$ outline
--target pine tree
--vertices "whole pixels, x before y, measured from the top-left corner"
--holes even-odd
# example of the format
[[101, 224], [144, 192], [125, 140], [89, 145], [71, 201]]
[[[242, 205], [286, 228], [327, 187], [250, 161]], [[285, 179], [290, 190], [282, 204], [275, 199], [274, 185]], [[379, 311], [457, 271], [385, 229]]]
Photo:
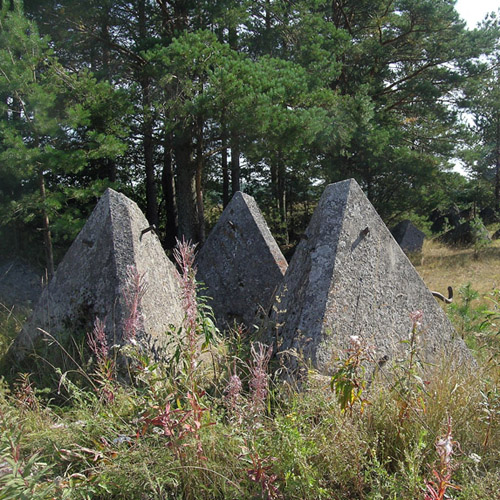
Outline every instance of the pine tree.
[[29, 224], [36, 224], [43, 234], [46, 268], [50, 278], [54, 271], [53, 231], [71, 239], [84, 222], [78, 218], [80, 207], [90, 198], [94, 200], [104, 187], [88, 170], [94, 160], [111, 160], [125, 151], [125, 145], [120, 135], [125, 135], [125, 129], [119, 117], [123, 106], [120, 98], [109, 85], [97, 83], [86, 70], [74, 74], [64, 70], [55, 57], [46, 38], [40, 37], [36, 25], [24, 17], [20, 1], [14, 1], [12, 10], [3, 5], [0, 18], [0, 93], [2, 97], [0, 129], [0, 174], [6, 187], [0, 208], [5, 224], [3, 230], [7, 233], [19, 227], [19, 221]]

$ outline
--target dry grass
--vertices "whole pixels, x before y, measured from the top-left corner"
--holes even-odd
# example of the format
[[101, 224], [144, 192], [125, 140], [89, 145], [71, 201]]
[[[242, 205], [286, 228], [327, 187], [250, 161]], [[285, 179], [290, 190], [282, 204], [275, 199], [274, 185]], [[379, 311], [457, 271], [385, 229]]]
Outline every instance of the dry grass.
[[440, 292], [446, 295], [447, 286], [451, 286], [456, 290], [464, 284], [470, 282], [473, 289], [478, 291], [482, 296], [495, 289], [500, 288], [500, 240], [496, 240], [489, 246], [480, 250], [478, 256], [474, 257], [474, 249], [451, 248], [432, 240], [425, 240], [421, 258], [412, 260], [417, 270], [429, 288]]

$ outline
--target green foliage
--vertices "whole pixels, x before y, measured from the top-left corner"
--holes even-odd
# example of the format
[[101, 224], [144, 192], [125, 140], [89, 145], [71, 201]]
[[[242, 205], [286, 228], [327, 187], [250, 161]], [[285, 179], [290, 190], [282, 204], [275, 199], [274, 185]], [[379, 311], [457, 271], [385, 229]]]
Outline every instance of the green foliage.
[[[177, 357], [157, 362], [137, 340], [125, 346], [108, 346], [103, 324], [98, 321], [87, 339], [88, 347], [71, 348], [64, 340], [51, 339], [50, 351], [60, 351], [67, 365], [55, 370], [51, 379], [21, 373], [9, 389], [4, 380], [0, 384], [0, 492], [10, 498], [70, 499], [104, 498], [195, 498], [388, 499], [442, 498], [451, 483], [462, 489], [453, 493], [457, 499], [483, 498], [498, 486], [498, 456], [500, 445], [499, 367], [494, 342], [498, 312], [498, 291], [489, 296], [491, 307], [469, 325], [469, 337], [490, 339], [480, 345], [481, 354], [475, 367], [461, 366], [445, 356], [437, 366], [422, 366], [419, 362], [422, 312], [412, 313], [412, 329], [400, 359], [393, 365], [378, 366], [367, 378], [364, 371], [373, 364], [371, 350], [355, 336], [347, 356], [331, 380], [311, 374], [298, 391], [266, 374], [269, 349], [256, 343], [240, 328], [218, 344], [211, 342], [213, 327], [189, 294], [198, 286], [193, 280], [191, 253], [181, 247], [186, 321], [178, 337]], [[141, 276], [129, 271], [130, 286], [125, 287], [129, 306], [141, 297]], [[467, 284], [460, 295], [467, 304], [464, 316], [476, 311], [477, 294]], [[192, 351], [193, 345], [199, 350], [204, 339], [210, 341], [206, 351]], [[42, 368], [31, 364], [30, 369], [49, 372], [47, 362]], [[192, 345], [188, 331], [197, 333]], [[360, 403], [365, 411], [353, 411]]]
[[[15, 1], [12, 12], [5, 2], [1, 12], [0, 61], [3, 77], [0, 82], [0, 116], [0, 135], [2, 142], [0, 157], [3, 195], [0, 210], [4, 222], [3, 231], [9, 240], [13, 229], [16, 233], [21, 221], [32, 231], [43, 215], [57, 222], [51, 227], [58, 241], [74, 238], [82, 225], [81, 209], [103, 191], [105, 184], [92, 174], [92, 167], [101, 161], [110, 161], [124, 153], [126, 146], [123, 140], [127, 129], [122, 119], [128, 108], [123, 91], [114, 89], [106, 82], [97, 82], [89, 71], [69, 72], [58, 62], [47, 39], [39, 36], [36, 26], [24, 17], [19, 2]], [[41, 179], [43, 179], [45, 192], [41, 192]]]
[[400, 422], [417, 418], [423, 412], [425, 412], [425, 400], [426, 384], [422, 377], [422, 364], [420, 360], [422, 325], [423, 311], [415, 311], [411, 313], [412, 327], [408, 340], [401, 341], [406, 347], [404, 357], [398, 361], [392, 369], [393, 373], [394, 382], [391, 388], [394, 392], [399, 408], [398, 418]]
[[[29, 312], [27, 309], [16, 307], [9, 308], [0, 302], [0, 360], [3, 359], [6, 354], [11, 343], [19, 332], [23, 324], [26, 320]], [[0, 372], [5, 371], [0, 369]]]
[[[468, 31], [449, 1], [350, 2], [339, 4], [314, 0], [264, 2], [232, 1], [170, 3], [141, 0], [110, 2], [83, 7], [76, 1], [25, 0], [26, 10], [52, 42], [37, 45], [36, 36], [25, 42], [20, 29], [15, 43], [37, 48], [34, 52], [41, 61], [40, 78], [36, 81], [40, 135], [50, 146], [43, 159], [49, 167], [47, 200], [41, 204], [32, 179], [19, 190], [19, 176], [8, 179], [11, 218], [17, 219], [17, 230], [37, 224], [35, 208], [45, 208], [52, 222], [56, 243], [71, 239], [91, 206], [92, 199], [104, 182], [118, 181], [135, 196], [171, 247], [176, 235], [203, 240], [204, 210], [242, 187], [257, 196], [285, 246], [302, 232], [307, 219], [307, 205], [314, 205], [323, 184], [355, 176], [386, 221], [404, 214], [427, 216], [437, 205], [480, 200], [478, 192], [460, 187], [456, 175], [448, 172], [459, 144], [475, 141], [459, 121], [458, 104], [484, 114], [493, 112], [494, 100], [481, 99], [494, 80], [482, 79], [486, 64], [480, 56], [494, 53], [499, 28], [493, 18], [477, 30]], [[18, 136], [5, 134], [15, 158], [15, 142], [24, 148]], [[15, 111], [16, 104], [3, 92], [0, 102]], [[203, 195], [210, 190], [210, 204], [203, 205]], [[480, 199], [493, 198], [489, 187]]]
[[[327, 2], [322, 0], [277, 1], [149, 2], [145, 0], [91, 2], [26, 0], [29, 21], [18, 2], [3, 2], [0, 17], [0, 210], [3, 248], [37, 254], [41, 216], [47, 216], [58, 247], [72, 240], [101, 191], [116, 182], [148, 209], [148, 217], [161, 215], [160, 231], [166, 231], [166, 205], [178, 201], [181, 234], [195, 234], [203, 224], [203, 190], [210, 186], [213, 207], [230, 172], [223, 168], [229, 152], [242, 159], [231, 175], [264, 204], [286, 244], [305, 227], [324, 183], [355, 176], [386, 220], [407, 214], [421, 218], [451, 202], [492, 203], [497, 73], [479, 56], [492, 53], [499, 31], [493, 19], [481, 29], [468, 32], [449, 1], [424, 0]], [[42, 343], [65, 362], [53, 372], [46, 358], [29, 367], [46, 376], [24, 378], [13, 395], [0, 385], [1, 444], [0, 483], [10, 497], [51, 498], [394, 498], [412, 500], [421, 497], [435, 461], [433, 448], [451, 414], [454, 434], [464, 453], [454, 479], [463, 488], [456, 498], [493, 498], [497, 492], [500, 431], [498, 412], [498, 294], [485, 309], [469, 284], [449, 309], [462, 335], [481, 352], [475, 373], [462, 372], [444, 358], [442, 367], [423, 367], [418, 364], [418, 329], [415, 323], [407, 345], [407, 355], [392, 369], [390, 382], [374, 374], [368, 392], [363, 351], [353, 351], [332, 378], [333, 394], [325, 381], [308, 380], [298, 395], [282, 385], [269, 386], [263, 346], [259, 365], [251, 356], [251, 340], [239, 333], [232, 344], [214, 345], [211, 316], [199, 308], [174, 338], [177, 347], [168, 363], [157, 363], [140, 346], [89, 353], [84, 336]], [[480, 144], [463, 155], [476, 177], [471, 182], [446, 171], [461, 139], [470, 145], [478, 138]], [[476, 136], [468, 135], [458, 121], [457, 102], [474, 111]], [[1, 318], [1, 350], [6, 348], [16, 328], [8, 313]], [[177, 194], [169, 194], [169, 176], [176, 181]], [[200, 339], [207, 342], [202, 357], [197, 349]], [[364, 412], [351, 411], [359, 402]], [[480, 456], [480, 467], [470, 458]]]
[[336, 370], [332, 377], [330, 387], [335, 393], [343, 413], [347, 408], [351, 413], [354, 406], [358, 401], [361, 405], [360, 412], [363, 413], [365, 405], [369, 402], [364, 398], [363, 393], [366, 389], [367, 381], [365, 375], [366, 368], [365, 364], [372, 361], [369, 348], [364, 341], [357, 336], [351, 336], [350, 341], [351, 345], [347, 351], [348, 356], [343, 362], [342, 366]]
[[[40, 500], [50, 498], [56, 492], [56, 484], [49, 479], [52, 467], [43, 462], [37, 452], [24, 457], [21, 450], [21, 439], [24, 431], [11, 408], [3, 406], [0, 410], [0, 499], [5, 500], [17, 499], [24, 500]], [[2, 398], [6, 389], [2, 379], [0, 379]]]
[[484, 332], [488, 327], [488, 323], [486, 319], [488, 309], [486, 304], [477, 303], [480, 297], [478, 292], [472, 288], [471, 284], [469, 282], [458, 289], [459, 301], [455, 300], [449, 307], [448, 310], [455, 327], [463, 338], [468, 338], [470, 334]]

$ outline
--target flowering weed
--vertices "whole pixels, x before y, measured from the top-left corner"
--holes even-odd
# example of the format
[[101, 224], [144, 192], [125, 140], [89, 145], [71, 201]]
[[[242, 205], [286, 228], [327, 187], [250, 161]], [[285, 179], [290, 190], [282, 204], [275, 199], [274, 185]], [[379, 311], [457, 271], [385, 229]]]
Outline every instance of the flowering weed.
[[442, 500], [446, 498], [446, 492], [449, 487], [459, 491], [460, 487], [451, 483], [451, 480], [455, 467], [451, 460], [454, 453], [454, 448], [459, 444], [452, 439], [452, 427], [451, 418], [448, 416], [447, 430], [446, 434], [438, 439], [435, 444], [436, 450], [439, 456], [439, 465], [432, 471], [434, 479], [426, 481], [426, 493], [425, 500]]
[[357, 335], [350, 336], [350, 346], [347, 350], [348, 355], [341, 366], [333, 375], [330, 384], [331, 389], [335, 392], [338, 401], [342, 412], [349, 410], [352, 414], [352, 409], [356, 403], [360, 402], [360, 410], [362, 414], [365, 407], [369, 402], [363, 395], [367, 382], [365, 375], [366, 368], [364, 363], [371, 362], [373, 358], [371, 354], [372, 349]]

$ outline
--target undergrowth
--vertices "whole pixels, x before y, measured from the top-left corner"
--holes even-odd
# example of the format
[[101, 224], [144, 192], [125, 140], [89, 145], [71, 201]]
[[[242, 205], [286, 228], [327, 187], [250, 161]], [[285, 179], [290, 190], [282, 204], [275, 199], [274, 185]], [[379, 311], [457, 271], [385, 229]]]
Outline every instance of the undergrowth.
[[127, 302], [131, 308], [126, 345], [109, 345], [103, 325], [97, 318], [93, 332], [88, 333], [86, 345], [71, 351], [65, 369], [52, 370], [53, 378], [42, 379], [29, 372], [17, 374], [12, 383], [0, 382], [0, 499], [164, 499], [168, 498], [309, 499], [373, 499], [432, 500], [450, 498], [465, 500], [494, 498], [500, 490], [500, 371], [498, 361], [498, 292], [491, 294], [489, 309], [479, 308], [471, 287], [463, 287], [451, 312], [458, 329], [478, 355], [478, 366], [463, 366], [444, 355], [439, 366], [423, 366], [419, 361], [420, 311], [412, 314], [413, 328], [405, 345], [406, 353], [398, 362], [374, 373], [372, 348], [356, 335], [332, 378], [310, 377], [299, 391], [268, 374], [272, 372], [270, 347], [254, 341], [241, 326], [222, 338], [214, 328], [209, 311], [195, 300], [196, 286], [193, 269], [193, 248], [181, 243], [177, 252], [185, 313], [183, 329], [169, 333], [172, 348], [160, 363], [151, 356], [134, 334], [142, 318], [137, 314], [143, 283], [135, 270], [130, 270]]

